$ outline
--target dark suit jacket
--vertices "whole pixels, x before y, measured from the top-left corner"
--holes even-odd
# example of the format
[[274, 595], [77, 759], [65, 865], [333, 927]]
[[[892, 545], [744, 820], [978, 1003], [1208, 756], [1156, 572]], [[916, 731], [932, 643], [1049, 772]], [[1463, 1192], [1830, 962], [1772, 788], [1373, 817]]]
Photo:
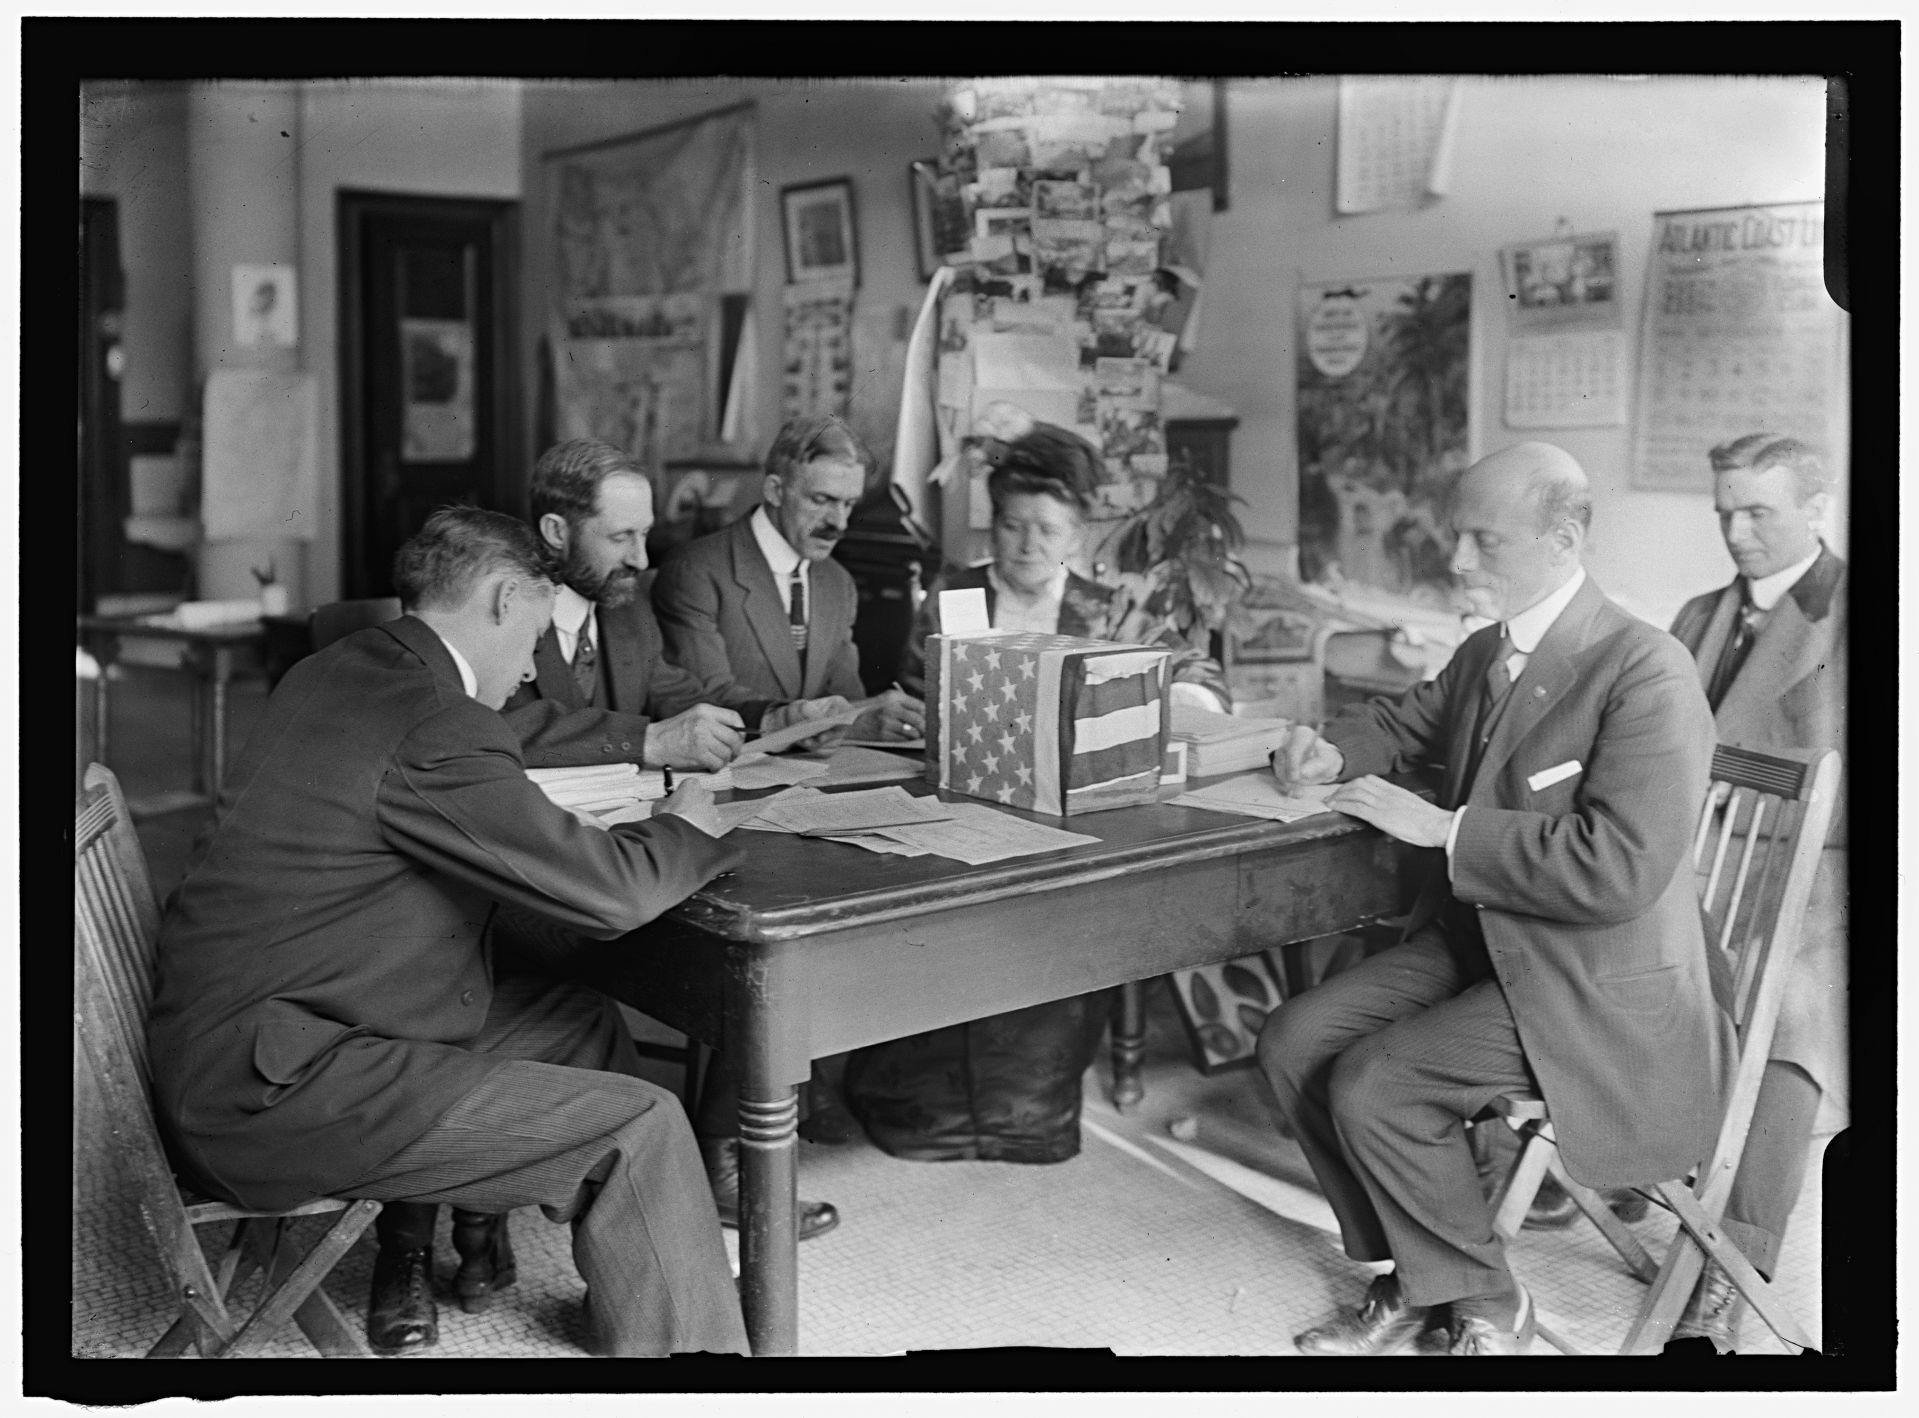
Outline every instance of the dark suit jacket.
[[771, 701], [726, 678], [708, 682], [666, 659], [660, 627], [645, 595], [625, 607], [597, 610], [602, 671], [601, 698], [588, 707], [560, 650], [556, 632], [550, 628], [535, 648], [536, 681], [518, 687], [501, 712], [520, 739], [528, 767], [547, 767], [641, 760], [646, 730], [652, 721], [672, 718], [701, 702], [737, 709], [749, 728], [756, 728]]
[[[1848, 692], [1846, 563], [1825, 551], [1773, 609], [1714, 715], [1720, 741], [1757, 750], [1844, 750]], [[1845, 794], [1842, 787], [1827, 848], [1809, 901], [1802, 939], [1773, 1042], [1772, 1056], [1801, 1065], [1842, 1107], [1847, 1093], [1848, 935], [1843, 923], [1847, 886]], [[1687, 602], [1674, 622], [1673, 633], [1695, 655], [1702, 686], [1708, 685], [1738, 616], [1743, 596], [1738, 581]]]
[[670, 659], [704, 681], [729, 681], [750, 693], [778, 702], [835, 695], [857, 700], [865, 695], [852, 634], [858, 595], [851, 575], [832, 558], [810, 564], [809, 646], [803, 670], [773, 575], [753, 535], [750, 516], [684, 546], [664, 563], [654, 586], [653, 599]]
[[589, 937], [607, 940], [639, 927], [742, 859], [738, 850], [673, 817], [597, 831], [551, 803], [525, 776], [517, 739], [499, 715], [464, 693], [452, 656], [430, 626], [411, 616], [356, 633], [294, 666], [278, 686], [228, 782], [216, 824], [163, 918], [149, 1030], [156, 1106], [179, 1165], [208, 1192], [251, 1207], [280, 1208], [341, 1187], [413, 1141], [498, 1065], [464, 1047], [481, 1029], [491, 997], [489, 926], [495, 901], [511, 903]]
[[[990, 562], [967, 568], [946, 567], [922, 600], [911, 628], [899, 678], [900, 687], [917, 697], [925, 697], [925, 640], [940, 631], [939, 594], [946, 590], [983, 589], [990, 622], [996, 603], [996, 592], [988, 574]], [[1059, 635], [1092, 638], [1110, 638], [1108, 615], [1117, 590], [1069, 571], [1056, 628]], [[1174, 652], [1172, 666], [1174, 682], [1199, 684], [1217, 696], [1224, 705], [1231, 706], [1232, 696], [1219, 663], [1190, 647], [1168, 643]]]
[[[1439, 805], [1468, 807], [1457, 834], [1450, 884], [1443, 858], [1411, 924], [1416, 929], [1450, 895], [1477, 910], [1488, 954], [1514, 1017], [1525, 1054], [1549, 1104], [1564, 1159], [1574, 1176], [1592, 1186], [1642, 1183], [1681, 1176], [1697, 1161], [1716, 1131], [1725, 1061], [1692, 874], [1681, 869], [1709, 780], [1714, 729], [1692, 664], [1675, 639], [1621, 611], [1588, 578], [1526, 663], [1470, 786], [1463, 782], [1481, 691], [1500, 633], [1492, 626], [1466, 639], [1442, 674], [1394, 701], [1379, 699], [1345, 709], [1323, 732], [1345, 755], [1344, 779], [1444, 763]], [[1527, 779], [1575, 760], [1581, 771], [1534, 791]]]

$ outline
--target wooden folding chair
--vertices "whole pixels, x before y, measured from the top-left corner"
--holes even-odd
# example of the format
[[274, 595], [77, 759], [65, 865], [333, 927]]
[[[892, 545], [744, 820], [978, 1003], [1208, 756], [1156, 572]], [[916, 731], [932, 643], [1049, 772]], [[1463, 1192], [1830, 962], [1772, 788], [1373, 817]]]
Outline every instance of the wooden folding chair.
[[[192, 1345], [202, 1357], [236, 1357], [255, 1351], [291, 1316], [321, 1354], [331, 1357], [371, 1357], [361, 1337], [319, 1285], [380, 1211], [379, 1201], [320, 1198], [283, 1212], [251, 1210], [197, 1197], [176, 1181], [153, 1118], [146, 1024], [152, 997], [159, 917], [142, 853], [115, 776], [96, 762], [87, 769], [75, 832], [75, 1027], [103, 1096], [112, 1143], [132, 1172], [140, 1216], [181, 1305], [179, 1317], [147, 1357], [175, 1357]], [[195, 1228], [225, 1220], [238, 1223], [216, 1274], [208, 1268]], [[239, 1285], [257, 1269], [265, 1272], [264, 1294], [242, 1323], [228, 1309]], [[337, 1218], [303, 1255], [289, 1233], [293, 1218], [337, 1213]]]
[[[1658, 1182], [1647, 1193], [1676, 1216], [1681, 1226], [1662, 1264], [1655, 1268], [1648, 1253], [1598, 1194], [1571, 1179], [1560, 1160], [1545, 1102], [1533, 1094], [1500, 1099], [1494, 1110], [1520, 1133], [1524, 1143], [1495, 1203], [1495, 1230], [1508, 1242], [1516, 1235], [1544, 1177], [1549, 1171], [1651, 1289], [1619, 1353], [1655, 1353], [1665, 1344], [1710, 1255], [1780, 1339], [1804, 1349], [1813, 1345], [1769, 1283], [1762, 1279], [1719, 1226], [1748, 1134], [1762, 1076], [1837, 794], [1841, 758], [1836, 751], [1774, 755], [1722, 745], [1715, 752], [1709, 791], [1695, 837], [1694, 859], [1711, 949], [1719, 951], [1733, 979], [1730, 1006], [1737, 1039], [1736, 1062], [1721, 1124], [1708, 1160], [1691, 1178]], [[1575, 1350], [1542, 1327], [1540, 1334], [1566, 1353]]]

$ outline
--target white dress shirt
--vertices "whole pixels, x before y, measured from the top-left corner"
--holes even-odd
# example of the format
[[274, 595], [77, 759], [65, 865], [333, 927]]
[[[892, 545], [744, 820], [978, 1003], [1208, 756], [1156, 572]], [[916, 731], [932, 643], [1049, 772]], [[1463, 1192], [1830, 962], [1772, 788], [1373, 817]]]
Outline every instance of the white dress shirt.
[[1002, 578], [995, 565], [987, 566], [988, 581], [996, 594], [991, 626], [996, 630], [1048, 634], [1057, 634], [1058, 622], [1069, 572], [1063, 565], [1036, 597], [1011, 586]]
[[597, 649], [597, 629], [594, 603], [569, 586], [561, 585], [557, 591], [552, 622], [561, 655], [569, 666], [573, 663], [579, 638], [583, 632]]
[[1746, 578], [1746, 591], [1751, 604], [1760, 612], [1770, 612], [1818, 559], [1822, 546], [1816, 543], [1813, 553], [1801, 561], [1783, 570], [1766, 577], [1756, 579]]
[[805, 595], [805, 611], [810, 624], [812, 605], [809, 564], [787, 541], [771, 520], [764, 505], [756, 508], [749, 521], [756, 542], [772, 573], [783, 611], [790, 615], [792, 574], [796, 566], [800, 571], [800, 579]]
[[454, 660], [461, 679], [464, 691], [469, 697], [478, 698], [478, 683], [476, 674], [463, 654], [442, 635], [440, 640]]
[[[1587, 578], [1582, 565], [1567, 583], [1531, 607], [1513, 616], [1505, 625], [1505, 635], [1514, 648], [1505, 661], [1512, 682], [1516, 683], [1546, 633], [1563, 612]], [[1461, 820], [1466, 809], [1462, 806], [1454, 811], [1445, 844], [1450, 877], [1454, 847]]]

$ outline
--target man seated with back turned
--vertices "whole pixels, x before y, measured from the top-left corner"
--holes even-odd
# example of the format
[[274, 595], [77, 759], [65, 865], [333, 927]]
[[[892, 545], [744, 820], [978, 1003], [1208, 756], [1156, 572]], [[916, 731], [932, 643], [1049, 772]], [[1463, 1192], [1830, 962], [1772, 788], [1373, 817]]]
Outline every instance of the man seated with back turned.
[[[1718, 1120], [1726, 1053], [1713, 1008], [1695, 884], [1683, 864], [1709, 779], [1714, 731], [1684, 646], [1610, 602], [1580, 566], [1592, 505], [1584, 470], [1559, 447], [1525, 442], [1482, 459], [1462, 475], [1452, 497], [1453, 571], [1478, 612], [1501, 623], [1470, 635], [1434, 681], [1342, 711], [1318, 734], [1301, 726], [1273, 758], [1282, 787], [1340, 782], [1329, 803], [1436, 858], [1400, 943], [1287, 1002], [1271, 1015], [1259, 1039], [1258, 1060], [1335, 1213], [1348, 1255], [1376, 1268], [1363, 1305], [1295, 1337], [1304, 1354], [1390, 1354], [1444, 1320], [1453, 1356], [1505, 1355], [1525, 1348], [1535, 1326], [1530, 1297], [1510, 1273], [1465, 1135], [1465, 1124], [1504, 1093], [1537, 1090], [1548, 1102], [1566, 1168], [1588, 1186], [1645, 1184], [1683, 1175], [1709, 1148]], [[1445, 765], [1436, 804], [1380, 778], [1421, 765]]]
[[[651, 485], [629, 454], [598, 439], [570, 439], [550, 447], [537, 459], [529, 489], [532, 519], [559, 582], [551, 624], [533, 650], [533, 679], [515, 686], [502, 712], [531, 768], [624, 762], [702, 772], [722, 768], [740, 751], [746, 728], [773, 729], [848, 707], [838, 697], [791, 703], [722, 681], [705, 681], [663, 658], [661, 634], [640, 579], [647, 565], [646, 538], [654, 520]], [[461, 1261], [452, 1284], [464, 1310], [478, 1313], [518, 1277], [506, 1217], [455, 1208], [451, 1236]], [[400, 1289], [383, 1292], [377, 1282], [369, 1307], [369, 1337], [378, 1348], [411, 1348], [436, 1342], [438, 1317], [431, 1295]], [[374, 1224], [381, 1254], [431, 1249], [439, 1210], [433, 1203], [389, 1203]], [[707, 1139], [702, 1151], [713, 1156], [711, 1179], [723, 1220], [736, 1224], [737, 1169], [718, 1156], [722, 1144]], [[830, 1228], [838, 1214], [826, 1203], [805, 1203], [801, 1228], [808, 1237]], [[539, 931], [540, 943], [520, 955], [551, 964], [552, 932]], [[510, 915], [503, 923], [510, 947], [525, 924]], [[396, 1259], [381, 1275], [405, 1276]], [[732, 1102], [716, 1094], [712, 1112]], [[728, 1069], [717, 1070], [723, 1090]]]
[[[1725, 544], [1739, 571], [1732, 583], [1688, 601], [1674, 622], [1673, 633], [1695, 656], [1721, 742], [1762, 751], [1843, 749], [1847, 706], [1847, 567], [1822, 542], [1819, 526], [1829, 511], [1826, 474], [1814, 450], [1796, 438], [1755, 432], [1711, 450], [1715, 503]], [[1845, 1116], [1848, 1094], [1847, 827], [1842, 793], [1814, 882], [1745, 1147], [1728, 1198], [1722, 1227], [1762, 1276], [1773, 1276], [1786, 1226], [1799, 1194], [1822, 1101]], [[1724, 1270], [1709, 1262], [1672, 1337], [1709, 1339], [1721, 1350], [1735, 1348], [1743, 1301]]]
[[[551, 621], [554, 591], [537, 537], [520, 520], [474, 508], [439, 510], [395, 559], [403, 617], [351, 635], [295, 666], [277, 687], [228, 784], [219, 815], [162, 923], [150, 1031], [156, 1106], [182, 1174], [210, 1194], [246, 1207], [285, 1208], [322, 1194], [449, 1203], [491, 1213], [533, 1203], [572, 1225], [574, 1257], [588, 1286], [588, 1329], [597, 1350], [616, 1356], [747, 1349], [737, 1297], [690, 1129], [674, 1095], [636, 1077], [638, 1058], [611, 1002], [582, 986], [529, 975], [494, 980], [492, 923], [502, 903], [600, 941], [635, 930], [737, 863], [704, 785], [684, 785], [646, 821], [598, 831], [557, 807], [526, 777], [518, 740], [496, 710], [533, 668], [533, 649]], [[424, 1253], [382, 1251], [376, 1288], [424, 1291], [431, 1285]]]

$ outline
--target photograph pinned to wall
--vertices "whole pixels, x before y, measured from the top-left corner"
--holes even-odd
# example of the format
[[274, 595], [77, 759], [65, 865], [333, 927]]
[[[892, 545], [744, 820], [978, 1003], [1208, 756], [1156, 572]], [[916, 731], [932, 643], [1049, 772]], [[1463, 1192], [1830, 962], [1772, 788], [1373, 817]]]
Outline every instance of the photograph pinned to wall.
[[236, 264], [232, 271], [232, 313], [235, 344], [245, 347], [292, 347], [297, 343], [298, 325], [296, 272], [294, 266], [278, 264]]
[[787, 277], [789, 283], [798, 284], [820, 281], [843, 281], [856, 286], [859, 278], [857, 238], [852, 179], [840, 178], [813, 183], [789, 185], [780, 190]]
[[1358, 586], [1443, 610], [1452, 605], [1451, 538], [1443, 523], [1443, 498], [1469, 460], [1471, 275], [1458, 273], [1301, 284], [1298, 297], [1297, 428], [1300, 481], [1300, 575], [1304, 581], [1334, 587]]
[[1510, 338], [1507, 343], [1504, 423], [1515, 429], [1616, 426], [1626, 422], [1627, 381], [1620, 295], [1617, 279], [1617, 233], [1573, 234], [1568, 227], [1550, 238], [1501, 249]]
[[1712, 486], [1708, 450], [1741, 433], [1764, 429], [1785, 430], [1819, 448], [1831, 467], [1845, 467], [1849, 392], [1845, 376], [1846, 316], [1831, 299], [1825, 284], [1824, 203], [1812, 202], [1655, 213], [1642, 320], [1631, 486], [1647, 490], [1708, 492]]
[[1103, 258], [1104, 226], [1096, 220], [1035, 218], [1032, 224], [1033, 262], [1047, 289], [1073, 292], [1091, 275], [1099, 270]]
[[1620, 325], [1617, 276], [1617, 233], [1570, 234], [1501, 248], [1501, 264], [1505, 279], [1510, 328], [1516, 331], [1573, 326]]
[[1259, 953], [1222, 963], [1173, 971], [1169, 977], [1177, 1007], [1202, 1073], [1210, 1075], [1222, 1070], [1248, 1066], [1255, 1061], [1255, 1044], [1268, 1015], [1281, 1003], [1285, 995], [1265, 953]]
[[852, 355], [851, 342], [853, 289], [850, 278], [787, 286], [784, 294], [785, 334], [783, 355], [781, 416], [783, 420], [816, 414], [846, 414], [850, 404]]
[[1036, 179], [1032, 185], [1033, 194], [1032, 203], [1035, 218], [1083, 220], [1098, 220], [1101, 215], [1099, 190], [1096, 184], [1076, 180]]
[[468, 321], [406, 317], [401, 320], [403, 402], [402, 457], [412, 463], [465, 461], [474, 455], [474, 347], [472, 327]]
[[930, 281], [939, 267], [970, 259], [971, 223], [956, 175], [940, 172], [932, 159], [911, 164], [908, 173], [913, 205], [917, 270], [922, 281]]

